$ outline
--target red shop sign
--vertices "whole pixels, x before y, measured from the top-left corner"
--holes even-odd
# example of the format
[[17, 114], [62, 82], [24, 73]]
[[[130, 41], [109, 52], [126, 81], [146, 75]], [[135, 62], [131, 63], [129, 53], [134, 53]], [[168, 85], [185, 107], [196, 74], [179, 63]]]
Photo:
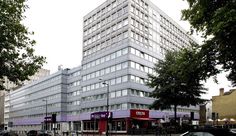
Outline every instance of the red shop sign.
[[149, 110], [139, 110], [131, 109], [130, 112], [130, 116], [134, 118], [149, 118]]

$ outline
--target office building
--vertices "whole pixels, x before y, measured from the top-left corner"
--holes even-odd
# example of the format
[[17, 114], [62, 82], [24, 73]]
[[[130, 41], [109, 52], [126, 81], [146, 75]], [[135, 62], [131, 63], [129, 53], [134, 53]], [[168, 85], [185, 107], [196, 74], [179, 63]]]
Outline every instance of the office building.
[[[153, 67], [155, 63], [164, 58], [164, 55], [167, 50], [178, 50], [181, 48], [189, 46], [191, 42], [196, 41], [190, 36], [175, 22], [151, 2], [147, 0], [107, 0], [84, 17], [83, 40], [83, 58], [81, 67], [60, 71], [44, 79], [26, 86], [11, 94], [13, 98], [19, 97], [19, 101], [30, 107], [20, 105], [17, 110], [13, 107], [13, 125], [15, 130], [25, 129], [24, 125], [28, 127], [30, 121], [31, 125], [38, 129], [45, 129], [43, 119], [45, 116], [44, 112], [45, 104], [42, 100], [57, 96], [54, 100], [49, 100], [47, 105], [52, 107], [48, 114], [57, 113], [57, 130], [61, 132], [70, 130], [81, 131], [85, 133], [95, 132], [101, 134], [106, 132], [107, 100], [108, 100], [110, 121], [110, 132], [129, 133], [132, 124], [139, 125], [140, 128], [146, 128], [150, 125], [150, 121], [161, 119], [167, 121], [174, 116], [173, 110], [160, 111], [156, 110], [148, 110], [148, 106], [155, 100], [148, 95], [153, 91], [144, 84], [147, 78], [147, 73], [153, 73]], [[195, 107], [178, 107], [178, 118], [189, 117], [192, 111], [195, 119], [199, 119], [199, 106]], [[53, 81], [57, 87], [54, 92], [46, 89], [53, 88], [52, 84], [46, 81], [56, 78], [57, 76], [57, 81]], [[16, 92], [22, 92], [21, 99]], [[32, 121], [36, 116], [38, 120]], [[109, 99], [106, 98], [109, 91]], [[25, 101], [25, 97], [30, 98]], [[35, 112], [31, 113], [32, 109]], [[52, 109], [56, 106], [58, 108]]]
[[0, 103], [0, 107], [5, 107], [0, 109], [4, 109], [2, 110], [0, 112], [0, 122], [2, 123], [3, 121], [3, 125], [1, 124], [1, 126], [6, 126], [5, 127], [4, 129], [6, 130], [8, 125], [9, 119], [9, 105], [10, 101], [9, 96], [9, 91], [13, 91], [20, 87], [31, 83], [35, 81], [40, 79], [41, 78], [49, 75], [50, 74], [50, 70], [44, 69], [39, 69], [34, 75], [29, 77], [29, 80], [23, 81], [20, 86], [16, 85], [15, 83], [8, 80], [7, 77], [4, 77], [4, 82], [5, 90], [2, 90], [2, 95], [0, 95], [0, 100], [2, 100], [4, 101]]

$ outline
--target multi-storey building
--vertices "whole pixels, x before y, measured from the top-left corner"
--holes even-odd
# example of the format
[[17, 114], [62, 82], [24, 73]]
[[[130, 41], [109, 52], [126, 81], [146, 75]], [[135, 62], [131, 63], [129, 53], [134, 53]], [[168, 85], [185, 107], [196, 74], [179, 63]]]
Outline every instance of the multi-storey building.
[[[189, 46], [190, 42], [194, 42], [194, 39], [188, 35], [181, 27], [152, 3], [147, 0], [108, 0], [102, 4], [84, 17], [83, 55], [82, 66], [69, 70], [62, 70], [46, 78], [26, 86], [11, 94], [12, 101], [11, 102], [12, 108], [10, 117], [12, 121], [15, 130], [23, 130], [27, 126], [34, 126], [41, 130], [45, 124], [43, 121], [46, 105], [51, 107], [48, 113], [49, 115], [56, 112], [58, 124], [57, 129], [61, 131], [68, 130], [81, 130], [84, 132], [95, 132], [103, 133], [106, 129], [106, 120], [102, 119], [107, 108], [107, 100], [109, 100], [109, 111], [112, 118], [110, 125], [111, 131], [127, 133], [132, 124], [138, 125], [142, 128], [150, 127], [150, 120], [173, 118], [173, 110], [160, 111], [156, 110], [148, 110], [148, 106], [155, 100], [148, 95], [153, 91], [144, 84], [147, 78], [147, 73], [153, 73], [153, 65], [159, 60], [163, 59], [164, 55], [167, 50], [179, 50], [180, 48]], [[190, 117], [190, 112], [194, 112], [194, 118], [199, 118], [199, 107], [178, 107], [178, 117]], [[48, 100], [46, 104], [41, 100]]]
[[[49, 75], [50, 74], [50, 70], [44, 69], [39, 69], [34, 75], [29, 77], [29, 80], [23, 81], [21, 84], [23, 85], [18, 86], [14, 83], [8, 80], [7, 77], [4, 77], [4, 85], [6, 89], [1, 91], [5, 92], [3, 93], [5, 94], [1, 96], [1, 99], [5, 100], [4, 101], [3, 103], [0, 103], [0, 107], [1, 106], [5, 107], [2, 109], [5, 109], [0, 111], [2, 113], [4, 114], [0, 114], [0, 118], [3, 118], [4, 120], [3, 122], [5, 123], [2, 125], [6, 127], [3, 129], [7, 129], [9, 122], [8, 124], [9, 120], [9, 111], [10, 107], [9, 103], [10, 103], [9, 91], [13, 91], [16, 90], [16, 89], [21, 87], [21, 86], [29, 84], [35, 81], [40, 79], [41, 78]], [[5, 102], [5, 105], [4, 103]], [[4, 111], [5, 110], [7, 111]]]

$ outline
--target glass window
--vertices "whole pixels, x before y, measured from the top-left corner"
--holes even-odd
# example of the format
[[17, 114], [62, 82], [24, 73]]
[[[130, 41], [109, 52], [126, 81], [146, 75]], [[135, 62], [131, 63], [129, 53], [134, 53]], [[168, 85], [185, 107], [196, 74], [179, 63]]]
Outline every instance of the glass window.
[[116, 96], [115, 97], [115, 92], [111, 92], [110, 95], [111, 98], [115, 98]]
[[115, 66], [112, 66], [111, 68], [111, 72], [114, 72], [115, 70]]
[[109, 61], [110, 59], [110, 55], [107, 55], [106, 57], [106, 61]]
[[87, 91], [86, 90], [86, 87], [83, 87], [83, 92]]
[[95, 86], [93, 83], [91, 86], [91, 90], [92, 90], [96, 87]]
[[123, 20], [123, 26], [128, 25], [128, 18], [127, 18]]
[[140, 91], [140, 97], [144, 97], [144, 92]]
[[136, 77], [136, 83], [140, 83], [140, 77]]
[[130, 64], [131, 62], [130, 66], [131, 64], [131, 68], [135, 68], [135, 62], [131, 61]]
[[120, 50], [116, 52], [116, 56], [118, 57], [121, 56], [121, 50]]
[[86, 79], [86, 76], [83, 76], [83, 81], [87, 80]]
[[128, 76], [122, 76], [122, 82], [127, 82], [128, 80]]
[[144, 66], [142, 65], [140, 65], [140, 70], [143, 71], [144, 71]]
[[140, 64], [136, 63], [135, 68], [139, 70], [140, 66]]
[[91, 78], [94, 78], [95, 77], [95, 73], [91, 73]]
[[100, 72], [101, 76], [105, 74], [105, 70], [103, 68]]
[[112, 84], [110, 85], [115, 85], [115, 79], [111, 79], [110, 83]]
[[123, 64], [122, 62], [122, 69], [124, 69], [128, 67], [128, 62], [124, 62]]
[[140, 84], [144, 84], [144, 79], [142, 78], [140, 78]]
[[135, 54], [135, 49], [133, 48], [129, 48], [131, 49], [131, 53], [134, 54]]
[[123, 103], [125, 104], [121, 104], [123, 105], [121, 106], [123, 110], [126, 110], [128, 108], [127, 103]]
[[96, 77], [99, 77], [100, 75], [100, 71], [96, 71]]
[[122, 83], [121, 82], [121, 77], [117, 77], [119, 78], [116, 78], [116, 84]]
[[101, 59], [101, 63], [104, 63], [105, 61], [105, 57], [102, 57]]
[[124, 55], [128, 53], [128, 48], [124, 48], [123, 50], [122, 48], [122, 54]]
[[117, 91], [116, 93], [116, 97], [120, 97], [121, 95], [121, 91]]
[[90, 86], [91, 85], [87, 86], [87, 91], [90, 91]]
[[96, 89], [100, 87], [99, 84], [100, 83], [96, 83], [95, 87]]
[[99, 65], [100, 63], [100, 59], [97, 59], [96, 61], [96, 65]]
[[122, 90], [122, 96], [127, 96], [128, 94], [128, 93], [127, 89], [123, 89], [125, 90]]
[[110, 73], [110, 67], [106, 68], [105, 72], [106, 74]]
[[115, 59], [116, 55], [116, 53], [112, 53], [111, 55], [111, 59]]
[[116, 66], [116, 70], [121, 70], [121, 64], [117, 64]]
[[90, 74], [87, 75], [87, 80], [91, 79], [90, 78]]
[[131, 81], [134, 82], [135, 82], [135, 76], [131, 75], [130, 78]]

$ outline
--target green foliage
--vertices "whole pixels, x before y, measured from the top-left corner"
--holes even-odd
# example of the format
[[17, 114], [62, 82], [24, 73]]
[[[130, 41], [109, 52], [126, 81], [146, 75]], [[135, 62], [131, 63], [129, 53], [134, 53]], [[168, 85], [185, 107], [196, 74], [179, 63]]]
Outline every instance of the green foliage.
[[167, 52], [164, 60], [159, 61], [159, 63], [155, 64], [154, 70], [156, 74], [148, 74], [148, 82], [146, 83], [150, 88], [154, 88], [154, 90], [151, 94], [151, 97], [157, 98], [151, 106], [151, 108], [160, 109], [168, 109], [172, 106], [187, 106], [200, 104], [204, 102], [204, 100], [200, 98], [202, 93], [203, 95], [205, 92], [201, 90], [205, 90], [201, 82], [207, 77], [205, 71], [203, 70], [205, 66], [201, 65], [201, 61], [200, 56], [196, 47], [192, 47], [191, 49], [184, 49], [179, 52]]
[[25, 0], [0, 0], [0, 65], [0, 90], [4, 89], [3, 82], [4, 84], [4, 77], [7, 77], [11, 81], [17, 83], [21, 81], [27, 80], [29, 76], [33, 75], [38, 69], [42, 67], [43, 63], [45, 63], [45, 58], [41, 56], [34, 55], [34, 51], [33, 46], [35, 45], [35, 41], [30, 39], [29, 36], [33, 33], [28, 31], [26, 27], [22, 24], [22, 20], [26, 17], [23, 14], [27, 8], [25, 4]]
[[[235, 44], [236, 38], [236, 0], [186, 0], [189, 4], [189, 8], [182, 11], [182, 19], [190, 21], [191, 27], [191, 31], [203, 32], [203, 36], [205, 39], [204, 43], [201, 47], [201, 52], [202, 56], [206, 58], [202, 63], [207, 63], [207, 64], [215, 67], [219, 65], [226, 71], [231, 71], [227, 77], [232, 83], [233, 86], [236, 86], [236, 48]], [[215, 73], [211, 71], [208, 72], [213, 75], [217, 73]]]

